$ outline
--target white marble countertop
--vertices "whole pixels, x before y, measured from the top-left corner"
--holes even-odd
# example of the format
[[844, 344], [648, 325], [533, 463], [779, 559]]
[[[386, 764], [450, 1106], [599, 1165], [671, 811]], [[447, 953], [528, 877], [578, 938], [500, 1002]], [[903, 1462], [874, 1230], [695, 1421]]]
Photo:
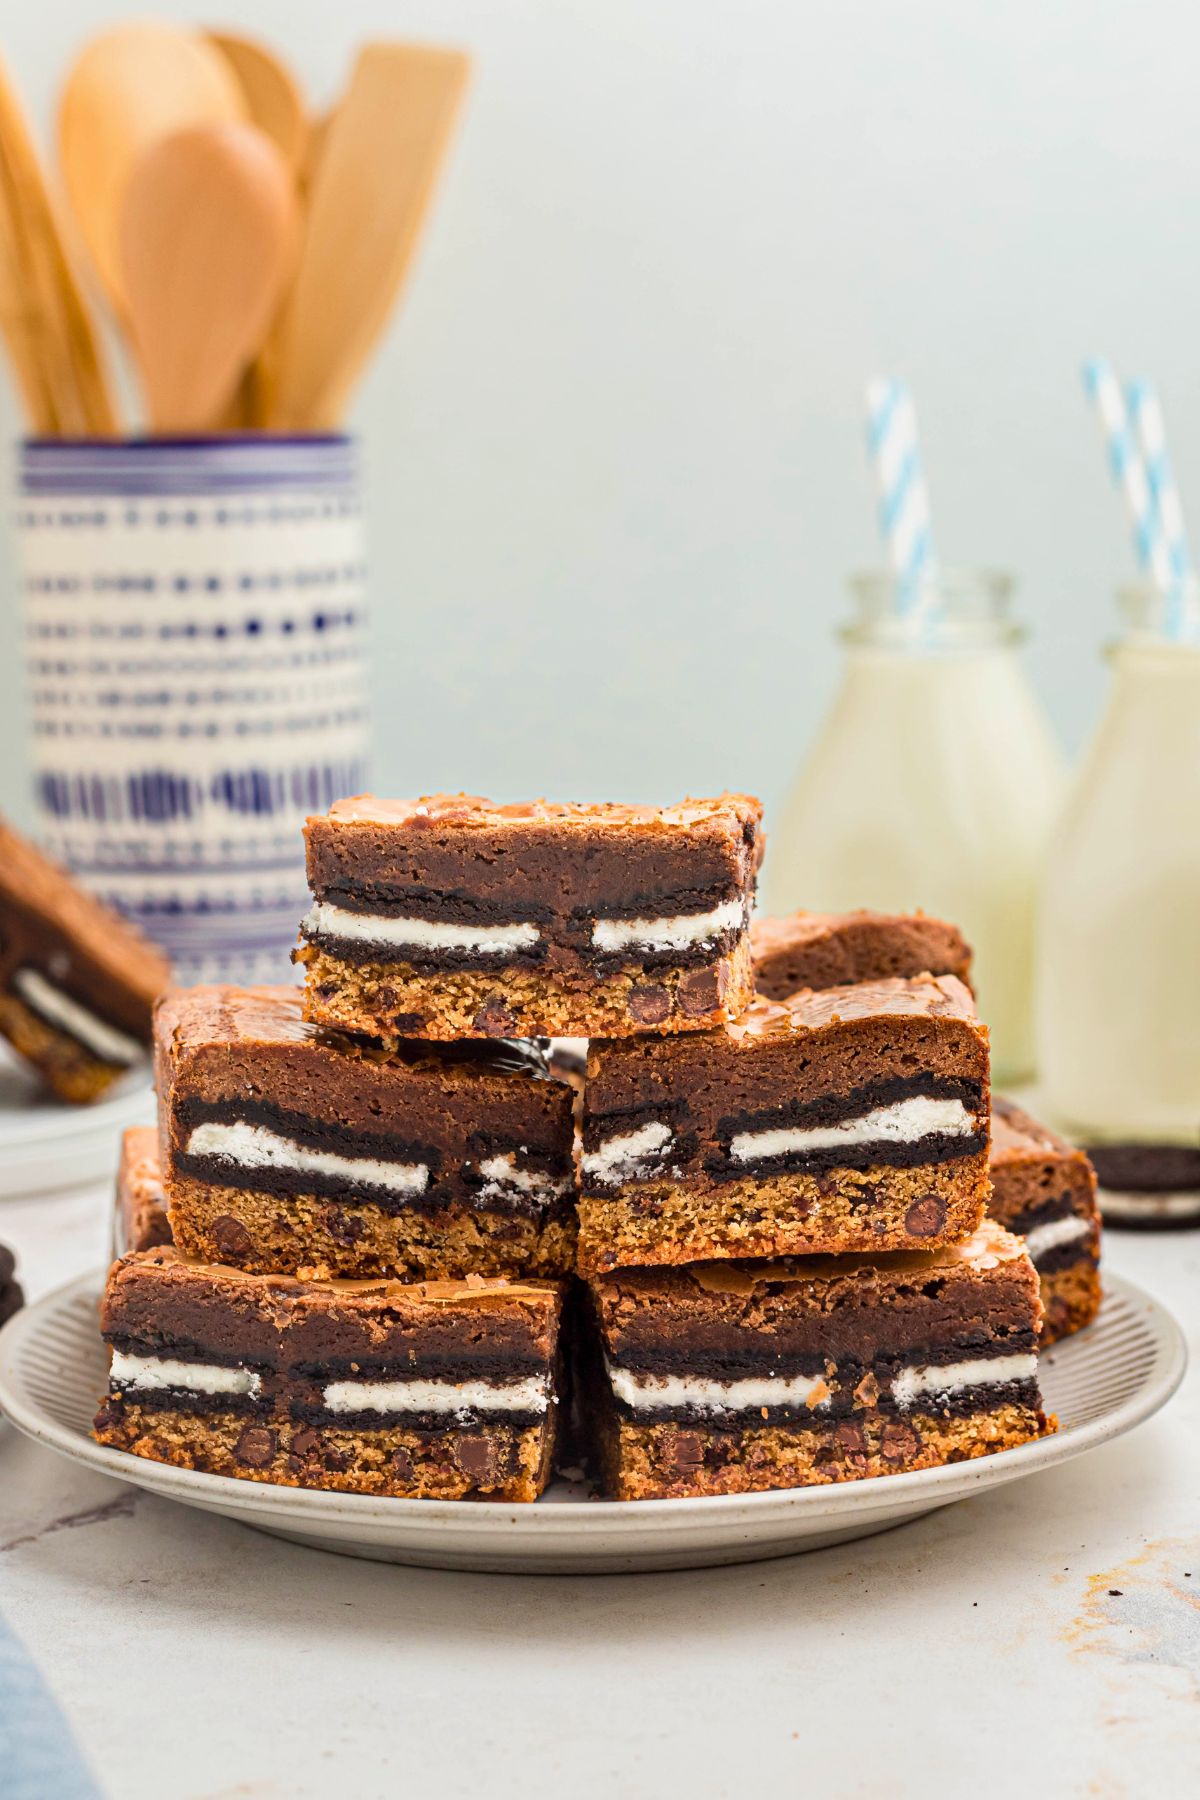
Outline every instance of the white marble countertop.
[[[1069, 1464], [857, 1544], [774, 1562], [697, 1573], [587, 1578], [480, 1576], [411, 1570], [308, 1551], [83, 1471], [0, 1425], [0, 1609], [38, 1662], [106, 1793], [122, 1800], [278, 1800], [420, 1794], [493, 1800], [556, 1791], [576, 1799], [685, 1793], [697, 1800], [776, 1789], [847, 1800], [941, 1795], [1172, 1796], [1195, 1790], [1200, 1725], [1200, 1234], [1110, 1235], [1110, 1264], [1158, 1294], [1187, 1326], [1194, 1366], [1171, 1406], [1132, 1435]], [[0, 1202], [0, 1236], [16, 1249], [31, 1298], [102, 1262], [108, 1218], [106, 1195]]]

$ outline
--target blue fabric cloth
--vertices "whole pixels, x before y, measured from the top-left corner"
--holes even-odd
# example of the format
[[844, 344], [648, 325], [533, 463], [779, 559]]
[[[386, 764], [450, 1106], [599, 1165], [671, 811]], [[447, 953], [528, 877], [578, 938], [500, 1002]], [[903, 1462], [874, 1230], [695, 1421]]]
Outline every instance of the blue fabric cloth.
[[0, 1800], [101, 1800], [101, 1793], [83, 1761], [68, 1724], [23, 1646], [0, 1618]]

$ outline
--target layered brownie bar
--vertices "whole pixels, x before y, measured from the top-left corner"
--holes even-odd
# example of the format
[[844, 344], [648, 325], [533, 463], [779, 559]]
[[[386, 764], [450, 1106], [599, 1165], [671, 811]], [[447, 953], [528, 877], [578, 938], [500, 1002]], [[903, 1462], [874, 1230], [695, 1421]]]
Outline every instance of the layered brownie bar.
[[615, 805], [499, 804], [467, 796], [433, 796], [414, 802], [361, 796], [341, 802], [306, 825], [308, 872], [313, 902], [301, 928], [308, 1017], [322, 1024], [370, 1034], [380, 1039], [621, 1035], [649, 1031], [672, 1033], [702, 1029], [738, 1015], [751, 998], [748, 923], [762, 843], [758, 800], [730, 795], [657, 809]]
[[930, 1253], [895, 1253], [867, 1259], [814, 1257], [765, 1263], [707, 1263], [674, 1270], [622, 1270], [590, 1282], [585, 1413], [595, 1420], [599, 1461], [609, 1492], [621, 1499], [669, 1498], [826, 1483], [925, 1468], [1013, 1447], [1054, 1428], [1041, 1409], [1036, 1355], [1040, 1308], [1037, 1279], [1021, 1241], [987, 1220], [967, 1242]]
[[150, 1459], [212, 1473], [280, 1484], [417, 1498], [458, 1499], [475, 1495], [511, 1501], [533, 1501], [548, 1481], [556, 1415], [556, 1364], [562, 1288], [559, 1283], [487, 1281], [422, 1283], [315, 1281], [256, 1275], [187, 1260], [170, 1246], [130, 1254], [112, 1267], [100, 1320], [112, 1356], [109, 1389], [93, 1427], [98, 1442]]
[[572, 1267], [575, 1232], [573, 1090], [550, 1075], [544, 1055], [532, 1045], [402, 1043], [390, 1054], [364, 1042], [329, 1038], [303, 1019], [299, 991], [291, 988], [200, 987], [169, 992], [155, 1012], [162, 1169], [176, 1245], [189, 1254], [255, 1271], [318, 1275], [433, 1277], [558, 1273]]
[[740, 1020], [715, 1032], [690, 1037], [594, 1042], [590, 1046], [584, 1101], [579, 1267], [585, 1274], [620, 1266], [683, 1263], [713, 1258], [927, 1247], [965, 1237], [980, 1223], [988, 1192], [989, 1066], [987, 1035], [965, 986], [955, 978], [923, 976], [800, 993], [784, 1003], [756, 1002]]
[[162, 1181], [157, 1130], [152, 1125], [126, 1128], [123, 1135], [117, 1176], [111, 1250], [115, 1259], [131, 1251], [172, 1243], [172, 1233]]
[[85, 891], [33, 845], [0, 820], [0, 1031], [61, 1099], [75, 1103], [94, 1102], [124, 1071], [146, 1059], [150, 1045], [152, 1002], [170, 979], [168, 961], [131, 924]]
[[993, 1098], [993, 1133], [990, 1164], [992, 1189], [988, 1212], [1010, 1231], [1021, 1235], [1039, 1278], [1045, 1315], [1041, 1336], [1044, 1346], [1083, 1327], [1095, 1317], [1102, 1299], [1099, 1274], [1100, 1226], [1095, 1174], [1086, 1154], [1043, 1126], [1008, 1099]]
[[923, 913], [898, 914], [862, 910], [841, 914], [799, 912], [785, 918], [755, 918], [750, 933], [756, 992], [767, 999], [783, 999], [803, 989], [818, 989], [895, 977], [950, 974], [969, 984], [972, 951], [956, 926]]
[[15, 1260], [11, 1251], [0, 1243], [0, 1325], [4, 1324], [23, 1304], [23, 1294], [22, 1289], [15, 1275]]

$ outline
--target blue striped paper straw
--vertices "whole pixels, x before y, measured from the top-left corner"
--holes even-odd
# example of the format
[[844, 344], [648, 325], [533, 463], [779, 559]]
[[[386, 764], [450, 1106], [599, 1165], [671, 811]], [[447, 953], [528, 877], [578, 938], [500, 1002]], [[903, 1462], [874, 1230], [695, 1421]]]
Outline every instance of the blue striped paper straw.
[[921, 459], [915, 407], [907, 384], [892, 378], [876, 378], [867, 387], [868, 444], [876, 471], [880, 494], [879, 517], [886, 550], [897, 581], [897, 608], [901, 615], [915, 621], [929, 613], [937, 560], [932, 533], [928, 492]]
[[[1136, 380], [1127, 385], [1128, 405], [1138, 446], [1144, 463], [1156, 528], [1165, 543], [1170, 569], [1164, 624], [1168, 636], [1175, 638], [1187, 634], [1190, 615], [1196, 611], [1190, 588], [1193, 566], [1181, 499], [1167, 445], [1164, 414], [1157, 392], [1148, 380]], [[1193, 617], [1190, 622], [1194, 630], [1197, 622]]]
[[1164, 593], [1170, 590], [1171, 567], [1165, 538], [1159, 523], [1143, 458], [1133, 438], [1124, 392], [1111, 364], [1102, 359], [1092, 359], [1083, 366], [1084, 385], [1101, 424], [1113, 477], [1124, 496], [1133, 526], [1134, 544], [1139, 566]]

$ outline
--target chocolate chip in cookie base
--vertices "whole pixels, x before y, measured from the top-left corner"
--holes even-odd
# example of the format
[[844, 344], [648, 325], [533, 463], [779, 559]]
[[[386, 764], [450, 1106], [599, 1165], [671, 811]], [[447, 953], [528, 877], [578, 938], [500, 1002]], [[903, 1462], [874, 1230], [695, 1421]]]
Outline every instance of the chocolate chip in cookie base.
[[981, 1222], [989, 1192], [986, 1157], [979, 1154], [930, 1167], [900, 1169], [877, 1166], [812, 1173], [782, 1172], [765, 1179], [677, 1182], [666, 1179], [637, 1181], [608, 1194], [584, 1193], [579, 1200], [578, 1269], [584, 1275], [622, 1267], [679, 1265], [716, 1258], [748, 1258], [927, 1248], [967, 1238]]
[[365, 1034], [392, 1047], [405, 1038], [456, 1040], [477, 1038], [626, 1037], [648, 1033], [682, 1034], [708, 1030], [741, 1014], [754, 998], [748, 938], [706, 961], [648, 966], [631, 962], [613, 971], [592, 971], [585, 965], [521, 969], [423, 971], [403, 962], [351, 962], [313, 944], [299, 945], [293, 958], [305, 968], [305, 1016], [317, 1026]]
[[553, 1449], [553, 1418], [520, 1429], [503, 1423], [477, 1423], [430, 1432], [396, 1424], [379, 1427], [315, 1426], [290, 1420], [250, 1421], [240, 1415], [147, 1409], [128, 1399], [103, 1403], [93, 1431], [98, 1442], [146, 1459], [211, 1474], [285, 1486], [414, 1499], [464, 1500], [474, 1498], [519, 1503], [536, 1501], [550, 1478]]
[[770, 1425], [729, 1427], [718, 1425], [636, 1424], [612, 1415], [603, 1423], [600, 1440], [600, 1463], [606, 1493], [618, 1500], [671, 1499], [733, 1494], [844, 1482], [932, 1468], [1010, 1449], [1046, 1434], [1052, 1428], [1040, 1410], [1025, 1404], [1010, 1404], [968, 1417], [951, 1418], [913, 1414], [902, 1420], [878, 1411], [865, 1411], [852, 1420], [810, 1427]]

